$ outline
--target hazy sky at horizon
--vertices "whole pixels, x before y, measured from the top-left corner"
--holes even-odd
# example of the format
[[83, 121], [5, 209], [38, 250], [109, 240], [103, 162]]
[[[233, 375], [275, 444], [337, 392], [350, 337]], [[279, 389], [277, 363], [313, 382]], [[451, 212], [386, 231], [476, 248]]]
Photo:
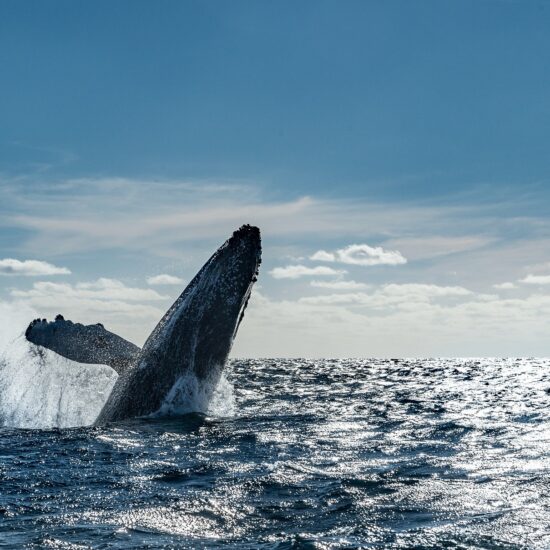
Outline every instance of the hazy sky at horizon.
[[0, 312], [3, 318], [62, 314], [83, 322], [99, 322], [140, 345], [168, 306], [215, 249], [243, 222], [261, 226], [265, 257], [259, 281], [233, 351], [239, 356], [550, 356], [550, 3], [546, 1], [330, 1], [272, 2], [2, 1], [0, 7]]

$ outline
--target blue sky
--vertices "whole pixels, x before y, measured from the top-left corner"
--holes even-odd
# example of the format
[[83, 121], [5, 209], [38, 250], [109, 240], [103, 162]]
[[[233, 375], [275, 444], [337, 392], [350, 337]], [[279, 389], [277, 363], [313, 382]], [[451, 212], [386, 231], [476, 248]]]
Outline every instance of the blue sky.
[[[550, 223], [548, 219], [550, 154], [550, 2], [538, 1], [191, 2], [3, 1], [0, 5], [0, 296], [5, 317], [14, 309], [51, 316], [60, 308], [86, 322], [100, 321], [140, 344], [184, 283], [150, 284], [151, 277], [167, 274], [187, 282], [213, 250], [242, 222], [258, 223], [263, 231], [265, 260], [258, 288], [234, 352], [241, 355], [548, 355], [550, 351]], [[42, 261], [71, 273], [57, 273], [28, 261]]]

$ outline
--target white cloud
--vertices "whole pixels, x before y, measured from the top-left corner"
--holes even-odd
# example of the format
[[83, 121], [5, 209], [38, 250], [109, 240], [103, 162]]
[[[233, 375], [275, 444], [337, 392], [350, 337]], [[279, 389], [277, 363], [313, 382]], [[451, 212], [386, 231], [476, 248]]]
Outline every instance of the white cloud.
[[295, 279], [306, 276], [337, 276], [345, 274], [346, 270], [338, 270], [324, 266], [309, 267], [302, 265], [290, 265], [283, 267], [277, 267], [268, 272], [276, 279]]
[[161, 285], [180, 285], [184, 283], [184, 280], [179, 277], [167, 274], [158, 274], [160, 275], [152, 276], [147, 278], [147, 283], [152, 286]]
[[366, 266], [385, 265], [401, 265], [408, 262], [399, 251], [393, 250], [386, 250], [381, 247], [372, 247], [366, 244], [353, 244], [333, 252], [328, 252], [324, 250], [320, 250], [314, 253], [309, 259], [317, 261], [338, 262], [346, 264]]
[[[150, 306], [144, 306], [139, 302], [158, 301], [168, 298], [151, 289], [144, 289], [129, 287], [117, 280], [105, 278], [101, 278], [93, 282], [84, 282], [73, 285], [67, 283], [35, 282], [30, 290], [12, 290], [10, 295], [14, 298], [29, 304], [38, 310], [46, 310], [60, 312], [65, 308], [76, 312], [76, 320], [81, 313], [85, 314], [90, 311], [111, 313], [115, 312], [137, 314], [150, 313], [152, 309]], [[154, 308], [156, 315], [158, 310]]]
[[[29, 178], [27, 182], [33, 193], [22, 195], [19, 191], [21, 182], [0, 176], [0, 204], [5, 204], [10, 214], [0, 219], [0, 227], [24, 227], [27, 236], [21, 244], [28, 253], [47, 252], [53, 254], [112, 249], [137, 250], [170, 258], [180, 253], [185, 241], [203, 241], [225, 237], [244, 222], [258, 225], [266, 236], [323, 237], [337, 238], [352, 235], [361, 240], [375, 232], [390, 235], [412, 234], [421, 237], [435, 232], [443, 234], [455, 231], [455, 220], [478, 215], [479, 207], [439, 207], [366, 202], [361, 200], [323, 199], [306, 196], [283, 202], [262, 198], [261, 186], [232, 181], [175, 181], [141, 180], [114, 177], [48, 181], [39, 181]], [[472, 224], [470, 233], [478, 235], [481, 231]], [[126, 205], [122, 213], [116, 206], [120, 204]]]
[[[299, 298], [299, 302], [312, 305], [349, 304], [377, 309], [417, 307], [420, 303], [428, 303], [432, 300], [442, 298], [472, 296], [472, 292], [462, 287], [454, 286], [442, 286], [427, 284], [389, 284], [381, 287], [371, 294], [361, 292], [323, 295]], [[484, 299], [488, 299], [484, 294]]]
[[[429, 258], [430, 262], [416, 262], [410, 274], [416, 280], [443, 281], [466, 288], [491, 287], [496, 273], [507, 274], [499, 280], [516, 282], [519, 295], [534, 290], [541, 293], [550, 286], [517, 283], [527, 273], [549, 273], [540, 258], [546, 258], [550, 243], [550, 219], [529, 208], [531, 198], [518, 209], [517, 200], [483, 201], [471, 200], [430, 203], [406, 202], [375, 203], [357, 198], [345, 199], [308, 197], [280, 202], [262, 194], [262, 186], [249, 185], [245, 190], [234, 182], [191, 182], [141, 181], [119, 178], [79, 180], [55, 180], [51, 174], [42, 174], [39, 180], [30, 176], [23, 180], [29, 192], [21, 193], [21, 181], [0, 176], [0, 203], [6, 212], [0, 218], [0, 231], [22, 230], [17, 243], [18, 257], [50, 259], [73, 252], [82, 257], [92, 251], [96, 276], [102, 273], [116, 255], [125, 256], [145, 288], [172, 291], [175, 287], [147, 287], [148, 265], [159, 265], [157, 256], [173, 259], [171, 264], [200, 267], [216, 247], [240, 224], [249, 222], [260, 226], [264, 239], [264, 258], [279, 262], [273, 265], [301, 264], [348, 268], [343, 263], [310, 264], [298, 258], [331, 242], [383, 244], [383, 252], [395, 250], [410, 261]], [[463, 356], [479, 350], [495, 354], [532, 354], [550, 349], [548, 323], [541, 298], [526, 298], [518, 301], [501, 299], [477, 294], [428, 298], [425, 292], [410, 292], [406, 299], [377, 287], [361, 288], [307, 287], [310, 292], [375, 296], [367, 307], [351, 297], [349, 304], [306, 304], [298, 302], [296, 285], [277, 284], [261, 270], [266, 293], [272, 284], [274, 295], [266, 301], [265, 311], [246, 310], [244, 325], [252, 326], [258, 317], [264, 320], [251, 330], [257, 338], [243, 341], [242, 330], [236, 343], [245, 355], [255, 350], [261, 355], [298, 354], [321, 353], [325, 355], [455, 353]], [[166, 308], [162, 302], [92, 297], [68, 300], [59, 292], [37, 314], [47, 316], [66, 304], [74, 309], [66, 311], [77, 320], [95, 322], [112, 319], [117, 331], [137, 341], [148, 334]], [[328, 249], [318, 262], [337, 262], [336, 247]], [[382, 270], [372, 269], [370, 284], [384, 283]], [[313, 276], [309, 279], [331, 282], [335, 277]], [[47, 299], [36, 296], [16, 298], [22, 301]], [[287, 317], [274, 318], [274, 312], [288, 313]], [[95, 290], [72, 285], [73, 290]], [[383, 240], [373, 241], [374, 235], [383, 235]], [[497, 334], [491, 345], [492, 326]], [[308, 319], [309, 327], [298, 328]], [[280, 300], [291, 295], [295, 301]], [[0, 278], [10, 284], [13, 278]]]
[[493, 288], [501, 290], [508, 290], [517, 288], [515, 284], [511, 282], [504, 282], [502, 283], [495, 284], [494, 283]]
[[464, 296], [473, 295], [472, 291], [459, 286], [442, 286], [430, 284], [407, 283], [409, 284], [388, 284], [382, 287], [382, 291], [386, 294], [401, 296], [422, 295], [428, 297]]
[[311, 256], [310, 255], [310, 259], [316, 261], [321, 261], [332, 262], [336, 261], [336, 256], [334, 253], [328, 252], [324, 250], [320, 250], [316, 252]]
[[[107, 278], [100, 278], [95, 281], [77, 283], [71, 293], [78, 296], [99, 298], [104, 299], [115, 299], [133, 301], [151, 301], [167, 299], [168, 297], [160, 294], [155, 290], [129, 287], [119, 280]], [[43, 284], [52, 286], [54, 283], [37, 283], [34, 285]]]
[[351, 290], [366, 289], [369, 285], [351, 280], [345, 281], [344, 280], [338, 281], [319, 281], [315, 280], [310, 283], [312, 287], [332, 289], [335, 290]]
[[[153, 289], [129, 287], [117, 279], [101, 278], [95, 281], [73, 284], [40, 281], [33, 284], [32, 288], [27, 290], [15, 289], [10, 292], [15, 304], [21, 304], [17, 307], [31, 307], [42, 317], [53, 318], [58, 312], [75, 322], [109, 324], [110, 329], [136, 342], [142, 341], [151, 331], [155, 324], [162, 316], [167, 306], [164, 302], [168, 297], [160, 294]], [[151, 302], [161, 302], [160, 306], [150, 305]]]
[[519, 281], [519, 282], [527, 284], [540, 285], [545, 285], [550, 284], [550, 275], [535, 275], [529, 274], [524, 278]]
[[42, 281], [34, 283], [31, 289], [27, 290], [12, 290], [10, 295], [20, 298], [29, 298], [47, 296], [61, 295], [67, 298], [109, 300], [113, 299], [133, 301], [146, 301], [163, 300], [169, 298], [152, 289], [145, 289], [130, 287], [127, 286], [119, 280], [107, 278], [100, 278], [95, 281], [89, 282], [80, 282], [74, 285], [67, 283], [59, 283]]
[[[434, 298], [420, 302], [400, 300], [400, 307], [362, 307], [353, 302], [353, 296], [369, 294], [350, 293], [346, 303], [336, 302], [336, 297], [327, 303], [271, 299], [255, 290], [234, 348], [233, 356], [336, 357], [494, 357], [549, 356], [550, 346], [547, 336], [550, 331], [550, 295], [537, 294], [523, 298], [485, 300], [477, 294], [464, 290], [438, 290], [437, 293], [464, 294], [450, 298]], [[277, 339], [269, 338], [275, 332]], [[433, 294], [433, 289], [424, 289]]]
[[[330, 219], [323, 220], [324, 205], [308, 197], [286, 202], [262, 202], [252, 197], [235, 199], [235, 194], [218, 197], [214, 194], [192, 196], [193, 200], [172, 200], [144, 197], [145, 191], [141, 190], [142, 198], [141, 204], [134, 204], [125, 213], [114, 216], [107, 205], [92, 209], [89, 204], [83, 212], [76, 214], [82, 207], [77, 204], [67, 208], [66, 215], [48, 216], [42, 212], [50, 210], [47, 206], [36, 212], [15, 213], [8, 219], [0, 220], [0, 225], [28, 228], [32, 236], [27, 242], [31, 250], [47, 249], [55, 253], [65, 253], [118, 248], [142, 250], [165, 256], [173, 256], [181, 251], [182, 241], [218, 239], [227, 236], [244, 222], [258, 225], [263, 231], [278, 234], [315, 233], [325, 223], [330, 231], [334, 230], [338, 222]], [[115, 190], [110, 202], [117, 202], [117, 198], [126, 204], [126, 194]], [[144, 209], [142, 204], [147, 204], [148, 208]], [[334, 217], [336, 212], [328, 215]], [[49, 204], [46, 198], [44, 204]]]
[[22, 261], [10, 258], [0, 259], [0, 275], [38, 276], [45, 276], [71, 274], [70, 270], [64, 267], [58, 267], [45, 261], [33, 260], [26, 260]]
[[381, 247], [371, 247], [365, 244], [354, 244], [337, 251], [339, 261], [343, 263], [366, 266], [381, 265], [398, 265], [405, 264], [407, 261], [399, 251], [385, 250]]
[[365, 293], [343, 293], [341, 294], [334, 294], [303, 297], [299, 299], [299, 303], [313, 305], [347, 304], [372, 305], [372, 300], [373, 296]]

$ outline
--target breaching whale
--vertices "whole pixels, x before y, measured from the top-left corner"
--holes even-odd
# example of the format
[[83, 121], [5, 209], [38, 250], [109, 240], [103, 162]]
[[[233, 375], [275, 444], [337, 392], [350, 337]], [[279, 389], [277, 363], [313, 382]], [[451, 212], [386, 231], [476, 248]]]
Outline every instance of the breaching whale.
[[141, 349], [120, 337], [104, 329], [102, 325], [82, 325], [65, 320], [60, 316], [53, 322], [37, 319], [29, 325], [25, 335], [29, 341], [47, 348], [70, 359], [82, 362], [107, 364], [117, 370], [119, 376], [95, 423], [100, 424], [148, 415], [157, 412], [181, 379], [187, 375], [195, 376], [199, 381], [209, 381], [213, 388], [220, 377], [245, 310], [261, 261], [261, 241], [259, 228], [243, 224], [210, 258], [162, 318]]

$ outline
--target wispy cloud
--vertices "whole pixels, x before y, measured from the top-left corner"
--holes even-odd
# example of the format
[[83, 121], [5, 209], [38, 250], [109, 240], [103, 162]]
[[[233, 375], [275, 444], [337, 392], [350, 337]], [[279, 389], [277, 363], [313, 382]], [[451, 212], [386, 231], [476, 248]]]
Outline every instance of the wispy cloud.
[[494, 283], [493, 288], [500, 290], [509, 290], [517, 288], [517, 287], [514, 283], [510, 282], [504, 282], [502, 283], [495, 284]]
[[307, 218], [314, 210], [311, 199], [305, 197], [294, 201], [268, 204], [242, 201], [217, 205], [215, 198], [207, 203], [197, 203], [191, 207], [184, 204], [175, 207], [167, 204], [161, 207], [151, 208], [150, 212], [129, 211], [125, 214], [103, 217], [88, 212], [77, 217], [71, 215], [60, 217], [22, 214], [10, 217], [12, 225], [32, 230], [36, 234], [29, 243], [32, 248], [49, 247], [55, 242], [58, 250], [62, 250], [66, 253], [94, 249], [128, 248], [148, 251], [159, 254], [170, 255], [170, 249], [177, 243], [187, 240], [206, 240], [228, 234], [245, 222], [261, 226], [263, 230], [273, 230], [279, 234], [296, 232], [299, 226], [306, 232], [314, 231], [307, 222], [296, 224], [302, 213]]
[[[382, 246], [356, 251], [343, 249], [343, 259], [356, 265], [401, 265], [406, 258], [447, 257], [449, 252], [479, 250], [491, 243], [491, 250], [484, 249], [480, 261], [498, 253], [512, 261], [509, 251], [514, 248], [514, 255], [524, 255], [526, 262], [533, 261], [525, 243], [507, 240], [505, 247], [499, 239], [504, 235], [521, 232], [546, 237], [550, 234], [550, 224], [545, 218], [502, 216], [517, 204], [477, 203], [454, 205], [408, 203], [376, 203], [371, 201], [302, 197], [280, 201], [263, 195], [261, 185], [231, 181], [192, 181], [138, 180], [112, 177], [46, 181], [8, 179], [0, 176], [0, 225], [4, 231], [25, 229], [25, 238], [18, 243], [18, 251], [24, 250], [28, 254], [64, 254], [114, 250], [137, 251], [164, 257], [177, 257], [186, 242], [204, 242], [222, 238], [244, 222], [260, 225], [264, 236], [297, 244], [294, 255], [301, 256], [306, 249], [302, 243], [314, 240], [338, 242], [351, 236], [364, 243], [375, 237]], [[337, 251], [328, 250], [318, 261], [337, 261]], [[531, 248], [545, 248], [542, 240]]]
[[167, 274], [158, 274], [160, 275], [152, 276], [147, 278], [147, 283], [152, 286], [173, 285], [180, 285], [184, 283], [183, 279], [179, 277]]
[[[457, 208], [391, 204], [380, 204], [305, 196], [282, 201], [262, 196], [261, 186], [231, 181], [179, 181], [137, 180], [125, 178], [87, 178], [41, 182], [34, 180], [16, 181], [0, 177], [0, 226], [26, 229], [28, 237], [20, 244], [30, 251], [47, 251], [53, 255], [94, 250], [133, 249], [169, 256], [176, 246], [180, 249], [182, 241], [218, 238], [246, 222], [259, 225], [265, 235], [307, 238], [323, 236], [333, 239], [345, 235], [366, 238], [373, 233], [383, 233], [392, 239], [412, 231], [424, 235], [427, 230], [446, 233], [451, 219], [471, 215], [471, 207]], [[350, 259], [359, 259], [361, 251]], [[393, 261], [402, 262], [397, 256]]]
[[310, 304], [349, 304], [360, 305], [375, 308], [400, 307], [407, 307], [412, 304], [426, 303], [434, 299], [453, 297], [465, 297], [473, 294], [470, 290], [457, 286], [441, 286], [430, 284], [389, 284], [381, 287], [371, 294], [360, 292], [356, 293], [321, 295], [301, 298], [299, 302]]
[[0, 275], [33, 276], [39, 276], [62, 275], [71, 274], [70, 270], [64, 267], [59, 267], [45, 261], [33, 260], [25, 260], [21, 261], [16, 259], [8, 258], [0, 260]]
[[45, 302], [49, 304], [61, 297], [66, 301], [92, 300], [100, 304], [101, 309], [112, 309], [107, 303], [112, 301], [123, 302], [144, 302], [162, 300], [169, 298], [154, 290], [126, 286], [123, 282], [114, 279], [101, 278], [91, 282], [81, 282], [74, 285], [68, 283], [40, 282], [35, 282], [30, 290], [11, 290], [11, 296], [19, 298], [29, 298], [34, 305]]
[[351, 280], [324, 281], [320, 281], [314, 280], [309, 284], [313, 287], [319, 288], [323, 288], [335, 290], [353, 290], [366, 289], [369, 285]]
[[326, 250], [319, 250], [312, 255], [311, 254], [310, 259], [314, 261], [333, 262], [336, 261], [336, 256], [334, 253], [325, 251]]
[[309, 259], [316, 261], [337, 262], [347, 264], [365, 266], [388, 265], [400, 265], [408, 262], [399, 251], [393, 250], [386, 250], [381, 247], [372, 247], [366, 244], [353, 244], [332, 252], [328, 252], [324, 250], [320, 250], [314, 253]]
[[290, 265], [283, 267], [276, 267], [269, 272], [272, 277], [276, 279], [295, 279], [308, 276], [334, 276], [346, 274], [346, 270], [339, 270], [324, 266], [309, 267], [302, 265]]
[[432, 284], [406, 283], [408, 284], [387, 284], [382, 287], [383, 292], [390, 295], [401, 296], [416, 296], [435, 297], [458, 296], [468, 296], [473, 294], [473, 292], [460, 286], [443, 286]]
[[[429, 288], [398, 288], [379, 288], [370, 293], [333, 294], [328, 297], [306, 297], [296, 300], [276, 300], [255, 291], [233, 352], [238, 356], [251, 355], [261, 356], [282, 355], [293, 357], [363, 357], [494, 356], [496, 352], [503, 356], [547, 355], [547, 337], [550, 330], [550, 295], [538, 294], [513, 299], [479, 294], [464, 288], [435, 288], [431, 285], [424, 285]], [[271, 341], [263, 335], [275, 333], [279, 336], [276, 340]]]
[[462, 253], [484, 248], [492, 244], [496, 241], [495, 237], [475, 235], [465, 235], [457, 236], [453, 235], [441, 236], [443, 235], [435, 236], [427, 234], [418, 237], [399, 237], [390, 239], [384, 244], [399, 249], [408, 260], [419, 260], [430, 259]]
[[540, 285], [546, 285], [550, 284], [550, 275], [539, 275], [529, 274], [524, 278], [518, 281], [525, 284]]
[[[238, 349], [265, 355], [281, 353], [281, 347], [268, 349], [275, 329], [286, 354], [359, 354], [432, 352], [443, 332], [450, 336], [441, 350], [462, 355], [484, 350], [489, 327], [499, 340], [492, 353], [505, 353], [503, 322], [523, 333], [523, 342], [534, 342], [532, 334], [542, 334], [539, 342], [547, 342], [548, 323], [545, 316], [549, 300], [544, 295], [550, 239], [550, 222], [537, 209], [517, 208], [517, 199], [503, 203], [493, 201], [397, 202], [385, 203], [314, 196], [277, 198], [263, 193], [261, 185], [230, 181], [164, 181], [121, 178], [94, 178], [51, 181], [7, 180], [0, 175], [0, 229], [6, 257], [45, 258], [59, 265], [85, 269], [86, 277], [94, 278], [102, 274], [117, 276], [126, 269], [144, 285], [116, 282], [75, 283], [64, 287], [46, 287], [46, 273], [38, 286], [27, 289], [25, 277], [1, 277], [2, 291], [23, 308], [32, 306], [42, 316], [60, 312], [82, 322], [111, 322], [118, 332], [136, 341], [147, 336], [169, 304], [166, 295], [177, 291], [178, 285], [158, 287], [146, 279], [173, 272], [187, 279], [236, 227], [246, 222], [261, 226], [265, 265], [276, 269], [260, 272], [264, 308], [248, 308], [243, 327], [256, 338], [245, 339], [246, 331], [237, 338]], [[517, 292], [504, 293], [510, 286], [497, 287], [501, 298], [482, 293], [483, 288], [494, 290], [494, 280], [515, 281]], [[399, 269], [370, 269], [367, 286], [354, 266], [401, 265]], [[438, 285], [405, 286], [406, 281], [438, 282]], [[355, 282], [344, 280], [345, 269], [354, 271]], [[314, 265], [305, 260], [316, 250]], [[455, 341], [463, 343], [464, 349], [453, 347]], [[66, 258], [76, 253], [74, 265]], [[526, 296], [535, 289], [537, 296]], [[478, 348], [469, 342], [480, 341]]]

